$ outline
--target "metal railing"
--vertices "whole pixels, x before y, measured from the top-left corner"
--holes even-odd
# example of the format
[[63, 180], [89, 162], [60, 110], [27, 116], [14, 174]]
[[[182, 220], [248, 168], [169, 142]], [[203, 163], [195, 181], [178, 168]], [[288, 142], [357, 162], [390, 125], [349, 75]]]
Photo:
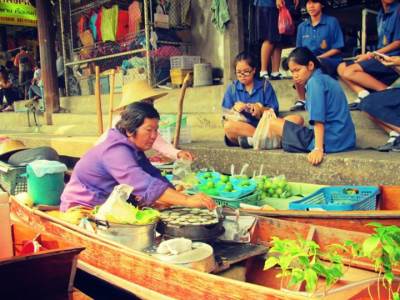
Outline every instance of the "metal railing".
[[362, 24], [361, 43], [361, 53], [364, 54], [366, 53], [367, 33], [367, 18], [368, 14], [372, 14], [377, 15], [378, 13], [379, 12], [369, 9], [366, 8], [362, 10]]

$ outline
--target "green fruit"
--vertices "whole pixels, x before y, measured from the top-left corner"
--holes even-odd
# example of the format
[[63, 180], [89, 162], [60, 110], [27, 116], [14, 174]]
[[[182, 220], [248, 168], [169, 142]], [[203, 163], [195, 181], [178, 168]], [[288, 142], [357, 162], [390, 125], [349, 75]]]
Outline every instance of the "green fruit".
[[266, 181], [264, 184], [264, 190], [269, 190], [271, 188], [272, 184], [270, 181]]
[[209, 180], [210, 181], [207, 181], [206, 187], [209, 189], [215, 188], [215, 185], [213, 181]]
[[226, 185], [226, 187], [228, 187], [232, 189], [233, 189], [233, 184], [231, 182], [227, 182]]
[[272, 197], [273, 198], [279, 198], [277, 194], [273, 194]]
[[226, 183], [229, 181], [229, 176], [225, 175], [221, 175], [220, 180], [221, 182]]
[[233, 187], [231, 186], [226, 185], [224, 191], [227, 192], [232, 192], [233, 191]]
[[260, 181], [257, 185], [257, 190], [258, 190], [262, 191], [264, 186], [265, 185], [261, 182]]
[[275, 190], [271, 188], [270, 188], [266, 191], [271, 195], [273, 195], [275, 192]]
[[276, 189], [275, 193], [279, 196], [282, 195], [283, 191], [281, 188], [277, 188], [279, 189]]

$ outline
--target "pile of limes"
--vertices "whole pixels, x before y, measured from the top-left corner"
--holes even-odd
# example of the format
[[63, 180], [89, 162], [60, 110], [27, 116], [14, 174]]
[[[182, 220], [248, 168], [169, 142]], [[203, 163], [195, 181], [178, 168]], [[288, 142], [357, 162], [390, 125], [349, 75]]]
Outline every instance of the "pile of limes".
[[261, 194], [261, 199], [268, 198], [288, 198], [292, 196], [292, 192], [290, 187], [285, 177], [283, 176], [279, 176], [272, 178], [265, 176], [257, 177], [256, 182], [257, 180], [257, 189]]

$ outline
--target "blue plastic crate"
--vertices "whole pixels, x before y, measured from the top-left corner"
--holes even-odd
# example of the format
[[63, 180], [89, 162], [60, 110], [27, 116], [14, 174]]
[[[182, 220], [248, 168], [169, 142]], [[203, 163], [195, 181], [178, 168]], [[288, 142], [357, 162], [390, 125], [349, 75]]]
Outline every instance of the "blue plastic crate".
[[379, 193], [379, 188], [371, 186], [336, 186], [334, 187], [325, 187], [306, 197], [301, 200], [291, 202], [289, 205], [289, 209], [294, 210], [316, 210], [339, 211], [364, 210], [372, 210], [376, 209], [376, 198]]

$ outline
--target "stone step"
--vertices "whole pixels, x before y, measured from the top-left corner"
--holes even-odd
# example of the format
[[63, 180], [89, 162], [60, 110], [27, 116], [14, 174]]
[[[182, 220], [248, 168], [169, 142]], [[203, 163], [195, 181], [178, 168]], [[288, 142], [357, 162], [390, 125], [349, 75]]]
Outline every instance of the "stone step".
[[[360, 150], [326, 155], [322, 164], [316, 167], [308, 163], [306, 154], [285, 153], [281, 150], [258, 151], [250, 149], [244, 150], [237, 147], [227, 147], [221, 142], [197, 142], [181, 146], [181, 148], [192, 151], [197, 158], [196, 166], [200, 168], [207, 167], [226, 173], [230, 173], [231, 164], [234, 163], [237, 171], [246, 163], [250, 165], [247, 173], [250, 177], [254, 171], [259, 171], [263, 164], [263, 173], [270, 176], [285, 175], [289, 181], [334, 185], [377, 185], [381, 184], [392, 185], [399, 185], [398, 171], [400, 167], [400, 153], [381, 153], [376, 151]], [[67, 137], [44, 134], [17, 134], [12, 137], [21, 139], [28, 147], [51, 146], [61, 155], [72, 157], [81, 157], [87, 150], [91, 148], [97, 137]]]
[[382, 153], [370, 150], [360, 150], [326, 155], [322, 164], [316, 167], [307, 162], [307, 154], [302, 154], [286, 153], [281, 150], [258, 151], [250, 149], [245, 150], [235, 147], [226, 147], [221, 142], [207, 143], [193, 143], [184, 147], [186, 149], [194, 152], [198, 161], [197, 163], [198, 167], [214, 168], [219, 171], [230, 174], [231, 164], [234, 164], [236, 170], [240, 170], [243, 165], [247, 163], [250, 165], [248, 169], [247, 175], [252, 176], [253, 170], [259, 172], [261, 164], [263, 164], [263, 173], [272, 176], [284, 174], [289, 181], [303, 182], [334, 185], [377, 185], [381, 184], [392, 185], [399, 185], [399, 180], [398, 171], [400, 167], [400, 153], [388, 152], [390, 153]]

